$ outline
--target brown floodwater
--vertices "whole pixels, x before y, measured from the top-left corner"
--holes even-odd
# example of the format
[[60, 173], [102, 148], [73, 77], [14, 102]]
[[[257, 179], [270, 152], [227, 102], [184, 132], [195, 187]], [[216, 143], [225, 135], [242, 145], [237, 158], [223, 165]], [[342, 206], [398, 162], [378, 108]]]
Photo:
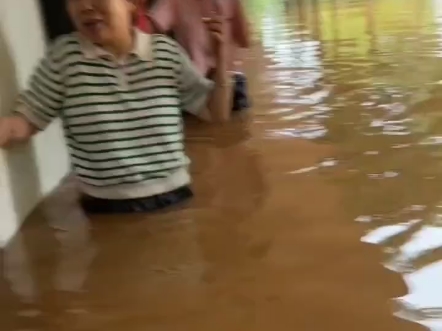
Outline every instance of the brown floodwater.
[[253, 109], [224, 127], [214, 129], [189, 120], [186, 126], [188, 151], [191, 158], [196, 197], [184, 207], [161, 214], [120, 217], [85, 217], [77, 206], [74, 182], [67, 181], [30, 216], [22, 230], [1, 254], [0, 303], [1, 330], [8, 331], [95, 331], [182, 330], [203, 331], [384, 330], [389, 331], [442, 330], [442, 111], [442, 0], [305, 0], [301, 1], [247, 0], [247, 7], [258, 43], [245, 56], [244, 66], [250, 81]]

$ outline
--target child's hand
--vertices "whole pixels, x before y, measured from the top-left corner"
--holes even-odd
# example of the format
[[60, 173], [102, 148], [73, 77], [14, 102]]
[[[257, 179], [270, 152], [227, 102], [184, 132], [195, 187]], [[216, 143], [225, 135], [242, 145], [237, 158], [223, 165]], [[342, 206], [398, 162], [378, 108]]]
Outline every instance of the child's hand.
[[9, 117], [0, 118], [0, 148], [4, 148], [16, 142], [24, 141], [30, 138], [35, 131], [35, 129], [24, 117], [20, 116], [11, 116]]
[[9, 118], [1, 118], [0, 121], [0, 148], [6, 147], [10, 142], [12, 140], [13, 132]]

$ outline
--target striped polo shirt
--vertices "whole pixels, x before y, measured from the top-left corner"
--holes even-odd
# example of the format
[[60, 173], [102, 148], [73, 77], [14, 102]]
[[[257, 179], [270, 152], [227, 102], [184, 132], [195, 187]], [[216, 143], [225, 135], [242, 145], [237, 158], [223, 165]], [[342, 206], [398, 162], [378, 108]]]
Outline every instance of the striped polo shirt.
[[149, 35], [135, 29], [135, 42], [132, 52], [122, 60], [118, 60], [111, 54], [83, 39], [76, 33], [59, 38], [50, 48], [46, 56], [40, 63], [30, 80], [29, 88], [21, 94], [17, 110], [42, 131], [56, 116], [61, 118], [72, 165], [83, 192], [94, 197], [112, 199], [126, 199], [142, 197], [163, 193], [188, 184], [190, 180], [188, 169], [189, 161], [184, 152], [182, 109], [197, 115], [204, 106], [213, 84], [195, 69], [188, 58], [174, 41], [162, 35]]

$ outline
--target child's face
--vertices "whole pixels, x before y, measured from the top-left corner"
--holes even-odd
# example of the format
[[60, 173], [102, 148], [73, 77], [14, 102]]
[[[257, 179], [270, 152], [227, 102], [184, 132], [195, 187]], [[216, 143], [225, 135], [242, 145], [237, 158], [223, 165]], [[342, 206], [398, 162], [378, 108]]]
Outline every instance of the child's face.
[[133, 16], [136, 10], [135, 0], [67, 0], [67, 9], [76, 29], [91, 41], [100, 45], [105, 46], [114, 42], [123, 34], [127, 34], [127, 30], [131, 28], [133, 23]]

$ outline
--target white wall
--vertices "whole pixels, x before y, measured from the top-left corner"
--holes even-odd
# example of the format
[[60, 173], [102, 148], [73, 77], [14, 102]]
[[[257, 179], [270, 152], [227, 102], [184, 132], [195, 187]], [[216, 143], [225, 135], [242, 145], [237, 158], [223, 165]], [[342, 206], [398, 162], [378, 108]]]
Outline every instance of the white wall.
[[[0, 151], [0, 248], [15, 234], [23, 220], [42, 198], [46, 194], [56, 187], [59, 182], [68, 172], [69, 166], [66, 150], [60, 124], [56, 122], [49, 127], [47, 131], [38, 135], [32, 142], [24, 146], [20, 146], [7, 151]], [[26, 86], [29, 76], [38, 60], [44, 53], [44, 34], [37, 0], [0, 0], [0, 116], [9, 114], [15, 102], [18, 90]]]

